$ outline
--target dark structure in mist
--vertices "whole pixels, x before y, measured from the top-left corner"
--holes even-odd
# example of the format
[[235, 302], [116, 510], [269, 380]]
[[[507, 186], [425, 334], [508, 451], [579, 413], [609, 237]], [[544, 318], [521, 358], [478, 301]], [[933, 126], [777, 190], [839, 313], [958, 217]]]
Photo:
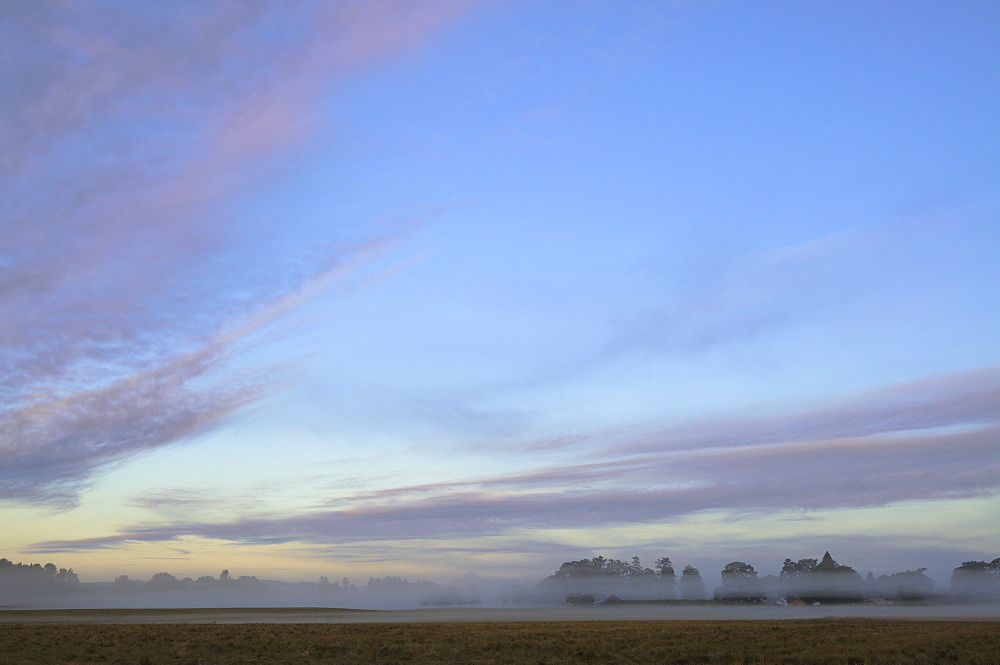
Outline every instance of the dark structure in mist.
[[866, 598], [861, 576], [851, 567], [838, 564], [827, 551], [819, 563], [814, 559], [804, 559], [794, 562], [790, 559], [785, 559], [778, 581], [778, 591], [782, 597], [797, 597], [808, 603], [819, 602], [825, 603], [834, 602], [857, 602]]

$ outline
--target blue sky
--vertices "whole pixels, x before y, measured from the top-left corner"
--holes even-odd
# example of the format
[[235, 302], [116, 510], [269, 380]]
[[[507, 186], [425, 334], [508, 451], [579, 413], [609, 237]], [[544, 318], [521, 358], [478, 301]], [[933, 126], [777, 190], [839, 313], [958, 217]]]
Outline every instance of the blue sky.
[[995, 3], [408, 2], [327, 3], [31, 3], [1, 10], [9, 76], [0, 94], [0, 323], [3, 405], [0, 415], [0, 506], [7, 524], [2, 553], [10, 559], [53, 559], [91, 579], [159, 572], [198, 575], [223, 567], [267, 578], [395, 574], [444, 579], [466, 573], [536, 578], [584, 555], [670, 557], [712, 573], [736, 558], [775, 573], [784, 558], [818, 557], [828, 548], [840, 562], [877, 573], [927, 566], [940, 584], [962, 560], [996, 558], [1000, 463], [1000, 198], [1000, 59], [995, 42], [1000, 14]]

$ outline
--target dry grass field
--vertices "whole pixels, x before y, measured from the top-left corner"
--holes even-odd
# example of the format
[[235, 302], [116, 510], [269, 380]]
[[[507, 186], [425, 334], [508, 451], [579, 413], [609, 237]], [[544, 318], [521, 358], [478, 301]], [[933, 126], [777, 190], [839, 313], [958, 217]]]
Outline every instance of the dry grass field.
[[1000, 621], [930, 621], [847, 619], [782, 621], [608, 621], [520, 623], [455, 623], [131, 624], [45, 624], [9, 623], [0, 626], [0, 665], [72, 663], [103, 663], [136, 665], [257, 664], [453, 663], [530, 665], [570, 663], [868, 664], [933, 663], [1000, 664]]

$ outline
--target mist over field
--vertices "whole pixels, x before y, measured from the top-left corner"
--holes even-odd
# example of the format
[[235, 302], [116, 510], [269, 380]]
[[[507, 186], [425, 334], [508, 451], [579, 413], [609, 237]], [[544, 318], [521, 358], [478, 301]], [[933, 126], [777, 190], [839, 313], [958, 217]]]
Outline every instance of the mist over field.
[[[966, 562], [955, 569], [948, 585], [938, 585], [924, 574], [924, 569], [863, 577], [847, 565], [838, 564], [827, 552], [822, 559], [785, 560], [780, 574], [760, 577], [752, 565], [733, 561], [721, 570], [721, 584], [713, 589], [706, 585], [698, 569], [688, 565], [676, 575], [669, 557], [660, 557], [655, 569], [643, 567], [637, 556], [630, 563], [601, 557], [563, 563], [555, 573], [543, 579], [516, 581], [483, 577], [470, 573], [449, 583], [411, 581], [397, 576], [371, 577], [365, 583], [323, 578], [316, 582], [286, 582], [231, 575], [226, 569], [217, 577], [179, 578], [164, 571], [147, 580], [133, 580], [122, 574], [112, 582], [81, 583], [73, 569], [58, 569], [52, 564], [23, 564], [0, 558], [0, 609], [257, 608], [349, 608], [363, 610], [392, 610], [456, 608], [556, 608], [577, 605], [615, 605], [623, 603], [679, 603], [677, 611], [687, 603], [699, 608], [708, 602], [729, 605], [768, 605], [887, 606], [895, 604], [989, 606], [1000, 603], [1000, 557], [991, 562]], [[995, 615], [996, 608], [984, 610]]]

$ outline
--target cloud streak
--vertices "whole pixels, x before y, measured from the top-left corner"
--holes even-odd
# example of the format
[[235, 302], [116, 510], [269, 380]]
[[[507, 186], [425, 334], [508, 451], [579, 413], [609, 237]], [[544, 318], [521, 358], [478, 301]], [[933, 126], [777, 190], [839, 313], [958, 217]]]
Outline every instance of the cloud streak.
[[[623, 445], [576, 456], [569, 454], [558, 464], [528, 472], [358, 493], [332, 499], [330, 509], [283, 517], [249, 518], [224, 523], [179, 523], [130, 529], [111, 536], [36, 544], [37, 551], [67, 551], [121, 546], [130, 541], [167, 541], [188, 535], [250, 544], [300, 542], [319, 544], [443, 540], [511, 534], [524, 530], [578, 528], [622, 524], [650, 524], [714, 510], [769, 514], [798, 509], [816, 510], [881, 506], [906, 501], [926, 501], [993, 496], [1000, 488], [1000, 418], [993, 407], [1000, 371], [991, 368], [888, 389], [864, 397], [871, 409], [856, 416], [857, 436], [844, 436], [839, 421], [853, 413], [857, 401], [847, 400], [838, 408], [823, 411], [831, 420], [818, 424], [815, 411], [791, 414], [781, 420], [787, 431], [763, 443], [759, 439], [733, 444], [759, 428], [759, 423], [732, 424], [706, 431], [698, 445], [673, 446], [666, 431], [660, 447]], [[882, 417], [920, 394], [922, 419], [896, 419], [896, 427], [886, 427]], [[969, 408], [955, 412], [953, 398], [961, 393]], [[857, 422], [858, 417], [873, 419], [872, 423]]]
[[188, 439], [265, 395], [264, 382], [234, 369], [233, 350], [341, 275], [352, 262], [379, 250], [391, 237], [351, 244], [317, 259], [317, 247], [331, 238], [302, 234], [297, 245], [275, 243], [289, 221], [277, 215], [261, 224], [234, 211], [234, 198], [281, 172], [322, 127], [320, 108], [339, 80], [358, 68], [395, 53], [454, 19], [465, 8], [459, 3], [300, 3], [294, 10], [281, 3], [82, 6], [74, 3], [28, 3], [6, 7], [1, 22], [6, 80], [0, 98], [0, 388], [0, 499], [72, 502], [92, 474], [131, 455]]
[[784, 443], [821, 438], [861, 437], [949, 427], [994, 425], [1000, 422], [1000, 367], [987, 367], [973, 370], [929, 378], [831, 401], [829, 405], [796, 413], [792, 416], [768, 415], [738, 419], [722, 419], [663, 430], [637, 438], [626, 447], [632, 453], [669, 447], [678, 450], [708, 446], [729, 447]]

